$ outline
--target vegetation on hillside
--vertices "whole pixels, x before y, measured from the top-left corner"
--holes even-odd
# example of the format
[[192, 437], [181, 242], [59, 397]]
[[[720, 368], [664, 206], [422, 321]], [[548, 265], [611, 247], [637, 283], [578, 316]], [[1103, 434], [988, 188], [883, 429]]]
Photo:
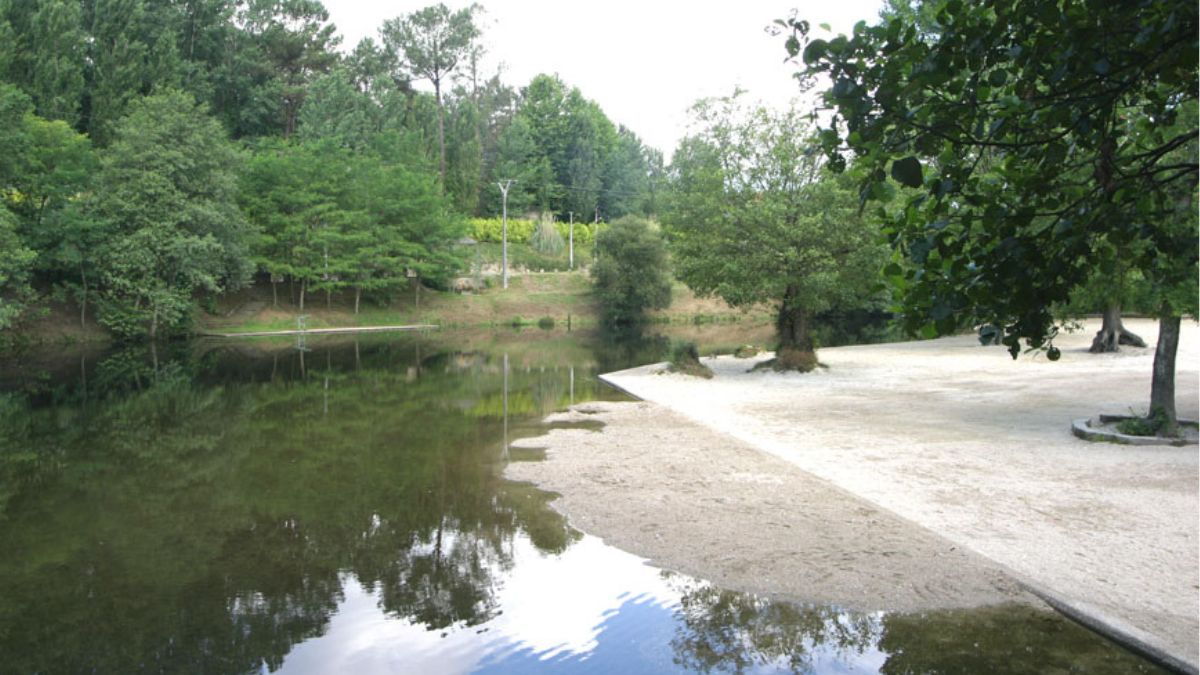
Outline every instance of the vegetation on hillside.
[[[344, 52], [327, 11], [318, 0], [206, 0], [186, 4], [141, 0], [0, 2], [0, 258], [0, 336], [56, 298], [70, 297], [78, 306], [81, 323], [96, 315], [118, 335], [157, 337], [188, 331], [196, 302], [256, 281], [300, 287], [301, 307], [309, 307], [312, 291], [331, 295], [348, 289], [360, 301], [382, 301], [412, 279], [441, 289], [470, 268], [470, 256], [457, 245], [473, 216], [485, 224], [502, 212], [497, 180], [514, 178], [509, 213], [546, 213], [565, 240], [573, 219], [578, 245], [590, 245], [597, 221], [630, 213], [652, 214], [663, 173], [661, 155], [556, 76], [540, 75], [520, 89], [476, 69], [483, 38], [475, 7], [452, 12], [440, 3], [384, 22], [378, 35]], [[435, 91], [425, 94], [413, 86], [416, 79], [429, 80]]]

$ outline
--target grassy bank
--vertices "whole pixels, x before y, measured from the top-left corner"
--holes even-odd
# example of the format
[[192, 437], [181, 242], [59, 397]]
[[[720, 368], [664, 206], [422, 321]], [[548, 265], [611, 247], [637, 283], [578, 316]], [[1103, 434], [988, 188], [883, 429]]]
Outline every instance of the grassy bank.
[[[216, 304], [214, 313], [202, 315], [198, 323], [201, 333], [232, 333], [296, 329], [301, 315], [307, 328], [432, 324], [447, 328], [490, 327], [527, 325], [589, 327], [599, 323], [599, 309], [591, 293], [591, 284], [584, 272], [525, 273], [511, 277], [508, 290], [493, 285], [474, 293], [439, 292], [428, 289], [408, 290], [361, 306], [358, 314], [354, 313], [352, 293], [309, 295], [303, 313], [291, 298], [286, 285], [280, 285], [278, 299], [274, 298], [269, 285], [258, 286], [221, 298]], [[676, 285], [671, 308], [651, 314], [651, 320], [658, 323], [685, 323], [692, 324], [769, 321], [769, 315], [763, 310], [744, 313], [716, 300], [697, 298], [683, 286]]]

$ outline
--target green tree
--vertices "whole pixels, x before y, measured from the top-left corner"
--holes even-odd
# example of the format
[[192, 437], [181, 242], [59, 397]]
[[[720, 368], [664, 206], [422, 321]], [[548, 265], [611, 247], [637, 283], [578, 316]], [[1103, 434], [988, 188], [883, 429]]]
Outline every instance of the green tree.
[[144, 13], [143, 0], [94, 0], [91, 10], [88, 48], [88, 82], [87, 129], [92, 140], [99, 146], [105, 146], [111, 141], [114, 127], [119, 119], [123, 116], [130, 101], [145, 91], [144, 75], [147, 46], [141, 39], [142, 22]]
[[871, 28], [861, 22], [850, 36], [810, 40], [806, 21], [792, 19], [787, 49], [803, 58], [807, 75], [826, 75], [833, 84], [825, 95], [834, 112], [821, 136], [831, 169], [841, 170], [852, 153], [866, 170], [863, 196], [873, 197], [889, 178], [919, 191], [885, 228], [896, 250], [912, 263], [890, 269], [899, 287], [907, 329], [933, 336], [973, 325], [993, 325], [1015, 358], [1023, 341], [1056, 357], [1054, 308], [1097, 271], [1108, 275], [1119, 267], [1141, 272], [1158, 291], [1160, 324], [1150, 404], [1151, 416], [1167, 418], [1164, 433], [1175, 432], [1174, 370], [1181, 314], [1196, 312], [1197, 234], [1195, 215], [1197, 126], [1192, 115], [1197, 99], [1197, 8], [1185, 1], [1111, 3], [998, 0], [976, 3], [942, 0], [930, 10], [941, 30], [924, 38], [918, 22], [902, 14]]
[[303, 310], [309, 290], [333, 291], [353, 288], [357, 313], [363, 291], [382, 292], [408, 283], [407, 271], [412, 270], [418, 277], [440, 281], [452, 274], [461, 264], [452, 244], [462, 235], [462, 223], [452, 217], [446, 201], [440, 194], [436, 177], [419, 160], [420, 152], [412, 141], [387, 133], [374, 138], [369, 148], [353, 153], [328, 141], [299, 145], [268, 143], [255, 153], [242, 180], [241, 198], [244, 210], [261, 232], [254, 248], [255, 262], [277, 282], [285, 278], [299, 282], [299, 307]]
[[29, 282], [36, 253], [24, 245], [16, 231], [16, 218], [4, 208], [0, 208], [0, 332], [11, 327], [20, 317], [33, 295]]
[[303, 311], [310, 286], [319, 282], [324, 271], [326, 237], [322, 232], [347, 222], [352, 216], [343, 212], [338, 204], [342, 202], [349, 152], [330, 143], [296, 146], [271, 141], [259, 148], [250, 161], [241, 181], [241, 201], [248, 218], [256, 227], [258, 234], [252, 248], [254, 260], [261, 269], [270, 275], [276, 304], [278, 304], [277, 283], [285, 278], [299, 283], [299, 308]]
[[[528, 121], [523, 117], [517, 115], [501, 134], [498, 140], [495, 164], [492, 170], [493, 177], [497, 180], [510, 179], [516, 181], [508, 196], [508, 213], [526, 213], [536, 208], [548, 210], [552, 200], [557, 194], [553, 167], [547, 157], [540, 150], [532, 134]], [[502, 210], [501, 193], [489, 182], [484, 193], [487, 200], [486, 213], [500, 214]]]
[[373, 136], [381, 130], [381, 110], [369, 95], [356, 88], [350, 73], [342, 69], [338, 69], [319, 77], [310, 84], [303, 108], [299, 112], [298, 136], [301, 141], [331, 140], [341, 147], [355, 149], [365, 148]]
[[31, 90], [39, 115], [48, 119], [61, 120], [72, 126], [78, 122], [80, 106], [83, 99], [85, 36], [81, 26], [82, 15], [80, 2], [70, 0], [39, 0], [32, 21], [33, 68]]
[[606, 322], [614, 324], [636, 323], [643, 320], [645, 310], [666, 308], [671, 302], [671, 282], [666, 245], [661, 231], [647, 220], [634, 216], [627, 216], [612, 223], [597, 235], [595, 245], [597, 259], [591, 271], [595, 284], [595, 291], [602, 307]]
[[616, 141], [604, 169], [604, 183], [608, 188], [600, 195], [599, 206], [608, 217], [615, 218], [632, 213], [649, 217], [656, 213], [650, 205], [651, 155], [634, 132], [622, 125], [617, 130]]
[[219, 124], [187, 94], [175, 91], [139, 99], [116, 127], [113, 144], [103, 156], [97, 180], [96, 215], [113, 229], [98, 258], [108, 306], [101, 320], [114, 330], [125, 335], [145, 334], [154, 340], [162, 330], [185, 328], [195, 291], [235, 290], [247, 281], [251, 268], [247, 249], [248, 229], [235, 201], [237, 168], [240, 158]]
[[36, 272], [42, 280], [65, 284], [75, 292], [80, 305], [81, 323], [85, 321], [89, 289], [95, 281], [94, 264], [97, 249], [103, 238], [104, 227], [85, 211], [90, 199], [89, 189], [99, 162], [88, 138], [78, 133], [62, 120], [48, 121], [27, 111], [13, 131], [21, 135], [23, 150], [13, 158], [16, 170], [7, 182], [13, 192], [10, 207], [19, 218], [18, 230], [27, 245], [37, 252]]
[[663, 220], [671, 237], [677, 276], [700, 295], [718, 296], [737, 308], [762, 303], [776, 303], [779, 344], [776, 365], [810, 369], [815, 363], [809, 328], [814, 315], [827, 309], [869, 306], [886, 253], [874, 233], [857, 212], [858, 201], [846, 181], [821, 178], [821, 161], [812, 140], [812, 131], [796, 109], [774, 112], [762, 107], [746, 109], [735, 97], [703, 100], [693, 109], [700, 131], [684, 139], [670, 166], [673, 180]]
[[475, 15], [480, 9], [475, 4], [452, 13], [444, 4], [439, 3], [404, 16], [386, 21], [380, 31], [382, 41], [393, 63], [418, 77], [429, 80], [433, 87], [437, 106], [439, 163], [439, 175], [445, 184], [447, 167], [445, 133], [445, 113], [443, 103], [443, 87], [470, 55], [480, 32], [475, 23]]
[[476, 212], [483, 187], [481, 183], [482, 173], [482, 140], [480, 130], [481, 111], [473, 99], [464, 95], [458, 95], [448, 105], [450, 112], [446, 132], [447, 144], [446, 192], [455, 208], [461, 213], [472, 214]]
[[335, 32], [335, 27], [329, 23], [329, 14], [319, 0], [250, 0], [243, 16], [244, 27], [265, 60], [279, 97], [277, 103], [283, 137], [290, 137], [295, 130], [299, 113], [304, 101], [308, 85], [314, 78], [332, 68], [338, 59], [335, 50], [340, 41]]

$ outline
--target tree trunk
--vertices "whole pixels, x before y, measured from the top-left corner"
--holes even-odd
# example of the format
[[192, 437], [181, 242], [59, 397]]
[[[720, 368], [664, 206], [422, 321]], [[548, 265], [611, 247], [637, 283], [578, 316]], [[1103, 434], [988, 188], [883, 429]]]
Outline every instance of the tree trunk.
[[1178, 315], [1170, 317], [1164, 307], [1162, 316], [1159, 320], [1159, 333], [1153, 366], [1153, 374], [1150, 407], [1150, 417], [1162, 416], [1165, 420], [1158, 432], [1158, 436], [1175, 436], [1178, 432], [1175, 398], [1175, 379], [1176, 357], [1180, 333], [1181, 319]]
[[808, 332], [808, 317], [802, 309], [781, 307], [777, 321], [777, 328], [780, 340], [780, 349], [807, 352], [813, 352], [813, 345]]
[[152, 342], [156, 339], [158, 322], [158, 311], [156, 303], [152, 310], [152, 317], [149, 332], [149, 337]]
[[85, 269], [81, 262], [80, 267], [82, 290], [80, 305], [80, 312], [81, 328], [86, 329], [86, 317], [87, 299], [88, 287]]
[[299, 309], [302, 313], [304, 310], [305, 297], [306, 287], [306, 279], [302, 279], [300, 287], [299, 304]]
[[1089, 350], [1092, 353], [1119, 352], [1119, 345], [1135, 346], [1144, 348], [1148, 346], [1142, 338], [1124, 328], [1121, 318], [1121, 308], [1119, 302], [1110, 302], [1104, 311], [1102, 327], [1097, 333]]
[[812, 341], [808, 334], [808, 317], [803, 308], [797, 306], [794, 300], [794, 290], [789, 287], [781, 304], [777, 320], [777, 329], [780, 341], [780, 350], [788, 349], [809, 352], [813, 351]]
[[444, 111], [442, 99], [440, 95], [440, 79], [433, 79], [433, 84], [435, 88], [435, 96], [438, 113], [438, 132], [439, 154], [439, 173], [441, 180], [440, 188], [444, 194], [446, 179], [446, 158], [444, 128]]
[[811, 371], [817, 364], [812, 340], [809, 334], [808, 317], [806, 310], [795, 301], [795, 289], [789, 287], [781, 304], [777, 318], [776, 326], [779, 337], [779, 346], [773, 366], [777, 370], [798, 370], [804, 372]]
[[273, 279], [271, 282], [272, 287], [273, 299], [273, 308], [278, 308], [278, 297], [277, 290], [278, 284]]
[[[357, 315], [359, 314], [361, 291], [361, 286], [356, 286], [355, 291], [354, 314]], [[356, 347], [357, 350], [357, 344]]]

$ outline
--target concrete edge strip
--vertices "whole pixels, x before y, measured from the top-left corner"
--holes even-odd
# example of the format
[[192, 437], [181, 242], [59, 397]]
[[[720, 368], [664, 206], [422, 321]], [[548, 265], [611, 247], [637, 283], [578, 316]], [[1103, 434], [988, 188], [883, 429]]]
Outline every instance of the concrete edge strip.
[[[1114, 430], [1100, 429], [1092, 426], [1092, 418], [1082, 418], [1072, 421], [1072, 433], [1077, 437], [1084, 440], [1094, 442], [1107, 442], [1135, 446], [1166, 446], [1183, 447], [1197, 445], [1197, 441], [1180, 438], [1168, 438], [1127, 435]], [[1180, 419], [1178, 424], [1195, 426], [1195, 421]], [[1119, 417], [1101, 415], [1101, 418], [1117, 419]]]
[[[636, 401], [643, 401], [646, 400], [611, 380], [609, 376], [617, 374], [622, 371], [598, 375], [598, 379], [607, 385], [631, 397]], [[654, 364], [648, 364], [651, 366], [657, 366], [661, 365], [666, 366], [666, 361]]]
[[1198, 675], [1197, 665], [1188, 663], [1127, 630], [1115, 625], [1119, 622], [1098, 612], [1088, 610], [1060, 596], [1017, 575], [1013, 575], [1020, 585], [1065, 617], [1168, 670], [1185, 675]]
[[346, 334], [357, 333], [435, 330], [440, 326], [430, 324], [428, 325], [379, 326], [327, 328], [316, 328], [300, 330], [262, 331], [235, 333], [199, 333], [204, 337], [236, 338], [247, 337], [259, 337], [309, 335]]

